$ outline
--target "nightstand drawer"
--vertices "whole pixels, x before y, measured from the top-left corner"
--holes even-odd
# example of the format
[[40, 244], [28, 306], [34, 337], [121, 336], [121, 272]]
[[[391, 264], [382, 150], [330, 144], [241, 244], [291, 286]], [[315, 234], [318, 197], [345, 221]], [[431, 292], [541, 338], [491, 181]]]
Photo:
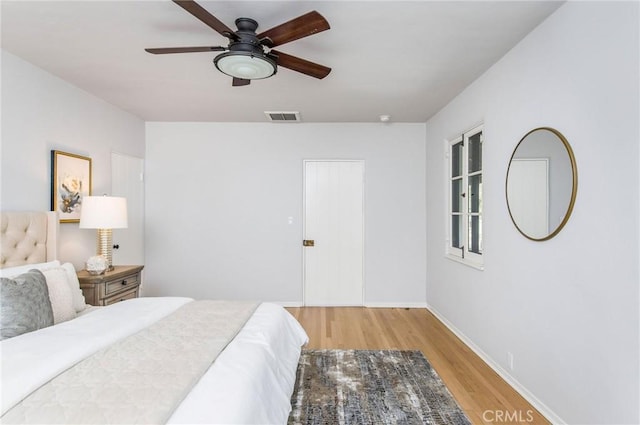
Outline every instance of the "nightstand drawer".
[[138, 278], [139, 274], [133, 274], [119, 279], [106, 282], [105, 295], [110, 295], [124, 290], [129, 288], [134, 287], [138, 284]]
[[89, 275], [86, 270], [82, 270], [77, 273], [81, 289], [87, 303], [96, 306], [102, 306], [112, 304], [127, 299], [138, 297], [141, 283], [142, 283], [141, 272], [144, 266], [126, 265], [128, 266], [115, 266], [113, 271], [108, 271], [101, 275]]
[[110, 298], [106, 298], [104, 301], [104, 305], [108, 305], [112, 304], [129, 299], [133, 299], [138, 297], [138, 289], [137, 287], [129, 291], [119, 294]]

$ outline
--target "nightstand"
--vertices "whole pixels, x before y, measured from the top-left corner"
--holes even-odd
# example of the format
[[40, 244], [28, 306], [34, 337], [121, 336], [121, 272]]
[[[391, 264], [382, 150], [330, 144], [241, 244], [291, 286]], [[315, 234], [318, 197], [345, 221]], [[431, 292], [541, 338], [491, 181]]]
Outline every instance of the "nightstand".
[[104, 306], [122, 301], [128, 299], [139, 297], [139, 288], [141, 281], [141, 272], [144, 266], [138, 265], [128, 265], [126, 266], [114, 266], [114, 270], [106, 272], [104, 274], [95, 276], [89, 274], [86, 270], [82, 270], [76, 273], [80, 283], [80, 287], [87, 303], [96, 306]]

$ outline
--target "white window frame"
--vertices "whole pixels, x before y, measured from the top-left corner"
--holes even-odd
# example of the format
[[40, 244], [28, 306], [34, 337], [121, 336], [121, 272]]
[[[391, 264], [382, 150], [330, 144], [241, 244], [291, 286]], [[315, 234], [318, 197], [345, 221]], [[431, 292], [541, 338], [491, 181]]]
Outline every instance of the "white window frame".
[[[482, 144], [484, 145], [484, 125], [481, 124], [453, 139], [446, 141], [446, 177], [445, 182], [446, 186], [447, 208], [446, 213], [447, 221], [446, 257], [448, 258], [480, 270], [484, 270], [484, 262], [481, 248], [480, 254], [469, 250], [469, 222], [471, 216], [480, 216], [480, 234], [483, 232], [483, 214], [482, 197], [480, 199], [479, 213], [471, 213], [469, 208], [470, 196], [465, 196], [469, 190], [469, 177], [483, 174], [484, 166], [484, 160], [480, 171], [468, 173], [469, 155], [468, 142], [471, 137], [481, 133]], [[452, 153], [453, 147], [462, 141], [462, 171], [461, 176], [454, 179], [452, 175]], [[460, 212], [453, 212], [452, 183], [455, 179], [462, 179], [462, 189], [464, 194], [460, 199]], [[452, 232], [454, 215], [460, 216], [462, 221], [462, 233], [461, 248], [453, 247], [453, 237]], [[480, 242], [482, 247], [483, 236], [480, 236]], [[482, 196], [482, 187], [480, 191]]]

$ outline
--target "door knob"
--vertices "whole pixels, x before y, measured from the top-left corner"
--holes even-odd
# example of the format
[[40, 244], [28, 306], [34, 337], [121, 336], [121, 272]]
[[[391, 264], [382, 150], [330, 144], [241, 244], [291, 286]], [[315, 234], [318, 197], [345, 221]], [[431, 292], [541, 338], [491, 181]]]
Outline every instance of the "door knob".
[[315, 241], [313, 240], [303, 240], [303, 246], [308, 247], [313, 247], [315, 243]]

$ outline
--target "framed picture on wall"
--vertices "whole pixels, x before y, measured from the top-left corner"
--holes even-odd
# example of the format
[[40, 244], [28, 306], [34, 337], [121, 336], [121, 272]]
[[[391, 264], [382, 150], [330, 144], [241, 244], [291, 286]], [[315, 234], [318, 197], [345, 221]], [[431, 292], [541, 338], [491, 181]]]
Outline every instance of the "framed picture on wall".
[[51, 187], [51, 211], [57, 211], [60, 218], [60, 222], [79, 222], [83, 196], [91, 196], [92, 180], [92, 165], [91, 158], [55, 150], [51, 151], [52, 170]]

